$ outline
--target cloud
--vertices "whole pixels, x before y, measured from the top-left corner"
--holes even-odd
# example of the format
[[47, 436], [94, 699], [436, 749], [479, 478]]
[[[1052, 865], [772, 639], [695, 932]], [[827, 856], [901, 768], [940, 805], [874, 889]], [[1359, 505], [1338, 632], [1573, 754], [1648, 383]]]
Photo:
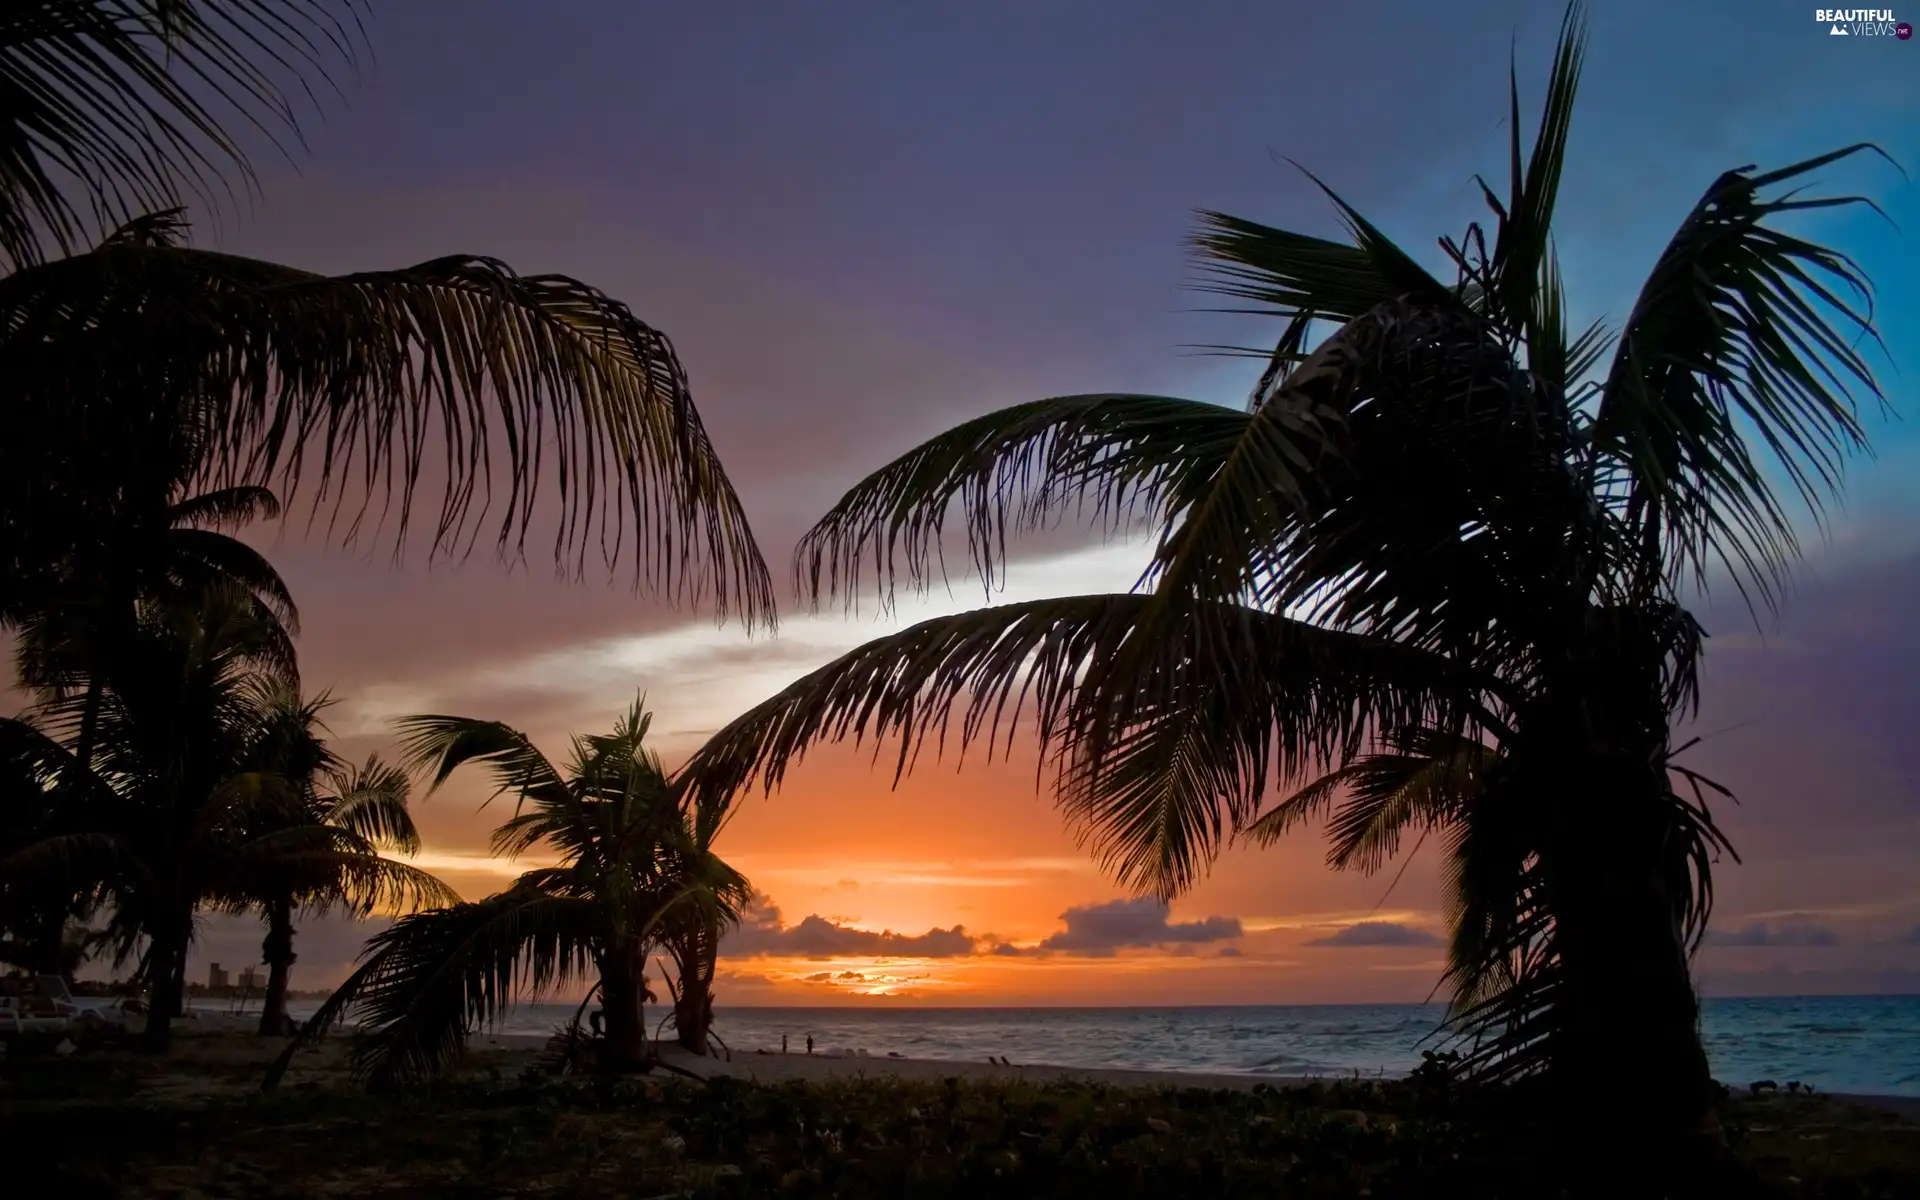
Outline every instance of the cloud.
[[1229, 958], [1236, 958], [1243, 957], [1243, 951], [1236, 947], [1228, 946], [1218, 950], [1216, 957]]
[[[1104, 956], [1122, 948], [1156, 946], [1186, 946], [1216, 942], [1239, 937], [1244, 932], [1237, 917], [1211, 916], [1196, 922], [1170, 923], [1168, 905], [1150, 898], [1072, 907], [1060, 916], [1067, 928], [1046, 938], [1034, 949], [1039, 952], [1066, 952]], [[995, 953], [1007, 953], [1005, 946], [996, 948]]]
[[738, 929], [726, 935], [721, 951], [730, 956], [869, 957], [953, 958], [975, 954], [978, 940], [960, 925], [945, 929], [936, 927], [920, 934], [864, 930], [813, 913], [793, 926], [785, 926], [779, 910], [763, 895], [756, 895]]
[[[1104, 957], [1126, 948], [1158, 947], [1180, 956], [1193, 956], [1197, 947], [1237, 938], [1244, 932], [1238, 918], [1214, 915], [1193, 922], [1170, 922], [1168, 906], [1154, 899], [1124, 900], [1071, 907], [1060, 916], [1065, 927], [1030, 947], [1022, 947], [991, 934], [972, 935], [960, 924], [916, 934], [855, 928], [848, 919], [812, 914], [790, 927], [767, 895], [755, 894], [738, 928], [723, 940], [722, 954], [738, 957], [786, 956], [819, 959], [842, 957], [889, 958], [956, 958], [977, 955], [1017, 957], [1060, 953]], [[849, 977], [819, 973], [803, 977], [811, 983]], [[1239, 952], [1226, 946], [1222, 955], [1237, 958]]]
[[1385, 921], [1363, 921], [1348, 926], [1326, 936], [1309, 941], [1307, 945], [1321, 947], [1353, 948], [1362, 947], [1435, 947], [1443, 944], [1441, 939], [1426, 931], [1410, 926]]
[[1704, 940], [1710, 945], [1734, 948], [1756, 948], [1760, 947], [1783, 948], [1828, 947], [1838, 945], [1841, 939], [1835, 932], [1823, 926], [1800, 924], [1770, 925], [1755, 921], [1741, 929], [1724, 931], [1710, 930]]

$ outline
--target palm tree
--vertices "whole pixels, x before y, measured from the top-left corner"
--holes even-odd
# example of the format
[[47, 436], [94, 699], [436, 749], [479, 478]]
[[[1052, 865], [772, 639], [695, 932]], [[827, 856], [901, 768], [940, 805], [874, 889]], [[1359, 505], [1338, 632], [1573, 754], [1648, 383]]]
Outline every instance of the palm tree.
[[16, 610], [17, 662], [22, 685], [62, 694], [78, 687], [84, 694], [75, 755], [86, 762], [94, 737], [105, 676], [97, 667], [117, 654], [134, 634], [142, 601], [164, 608], [194, 606], [208, 589], [224, 585], [246, 588], [287, 640], [298, 633], [298, 608], [276, 569], [254, 549], [224, 531], [259, 519], [276, 519], [281, 508], [266, 488], [239, 485], [191, 496], [180, 496], [181, 478], [193, 465], [169, 454], [169, 429], [148, 440], [149, 453], [113, 472], [102, 490], [110, 497], [106, 506], [92, 513], [77, 505], [63, 513], [70, 550], [59, 567], [38, 579], [40, 592]]
[[180, 1011], [196, 914], [206, 906], [233, 911], [255, 904], [262, 880], [307, 878], [315, 872], [347, 872], [353, 896], [442, 898], [444, 885], [406, 865], [366, 853], [356, 834], [313, 821], [301, 788], [261, 766], [260, 746], [282, 690], [298, 681], [285, 631], [243, 587], [212, 587], [196, 606], [142, 604], [133, 636], [104, 664], [96, 743], [85, 761], [75, 751], [85, 701], [72, 695], [47, 694], [30, 719], [2, 721], [11, 778], [40, 782], [46, 816], [32, 840], [0, 861], [0, 878], [30, 894], [98, 890], [111, 906], [110, 926], [123, 957], [144, 942], [141, 973], [152, 991], [146, 1040], [157, 1049], [169, 1041], [171, 1019]]
[[[637, 702], [607, 735], [575, 737], [567, 770], [558, 769], [524, 734], [501, 723], [430, 714], [403, 720], [409, 759], [429, 771], [436, 788], [463, 764], [486, 763], [501, 794], [513, 796], [516, 812], [492, 834], [493, 853], [515, 857], [540, 847], [559, 853], [558, 865], [527, 870], [507, 890], [486, 899], [409, 916], [370, 940], [359, 967], [318, 1011], [268, 1075], [274, 1085], [297, 1049], [349, 1011], [358, 1010], [369, 1033], [355, 1051], [356, 1072], [375, 1086], [431, 1076], [453, 1059], [472, 1027], [494, 1021], [510, 1004], [595, 976], [605, 1018], [605, 1060], [618, 1070], [649, 1062], [644, 1011], [647, 954], [658, 944], [687, 946], [694, 960], [739, 913], [749, 894], [747, 881], [712, 852], [720, 810], [690, 810], [682, 804], [682, 787], [643, 744], [652, 718]], [[707, 1013], [711, 968], [678, 981], [701, 1013]]]
[[1336, 857], [1362, 866], [1393, 851], [1399, 829], [1433, 829], [1448, 844], [1455, 916], [1450, 978], [1463, 1027], [1484, 1039], [1472, 1065], [1499, 1078], [1542, 1071], [1594, 1119], [1569, 1128], [1676, 1150], [1717, 1129], [1688, 962], [1711, 906], [1711, 860], [1725, 847], [1704, 799], [1671, 770], [1671, 720], [1693, 706], [1703, 633], [1682, 605], [1683, 589], [1724, 567], [1757, 607], [1771, 606], [1798, 550], [1790, 519], [1760, 465], [1769, 456], [1814, 511], [1864, 437], [1850, 388], [1880, 394], [1854, 342], [1873, 336], [1862, 274], [1846, 257], [1774, 229], [1771, 218], [1859, 201], [1773, 194], [1778, 187], [1865, 148], [1855, 146], [1771, 172], [1735, 169], [1716, 178], [1664, 250], [1622, 327], [1570, 329], [1550, 228], [1584, 42], [1578, 9], [1568, 10], [1532, 152], [1522, 144], [1516, 84], [1509, 194], [1484, 190], [1496, 227], [1444, 242], [1455, 278], [1437, 279], [1329, 190], [1353, 240], [1340, 244], [1209, 212], [1197, 245], [1217, 290], [1285, 323], [1245, 412], [1171, 397], [1109, 394], [1041, 400], [982, 416], [924, 444], [859, 483], [802, 541], [796, 571], [815, 595], [855, 586], [871, 561], [883, 587], [930, 581], [956, 497], [975, 564], [989, 580], [1004, 565], [1008, 535], [1051, 525], [1072, 508], [1113, 529], [1145, 515], [1160, 523], [1149, 569], [1135, 592], [1008, 604], [923, 622], [825, 665], [721, 730], [687, 768], [712, 803], [759, 778], [771, 788], [814, 741], [899, 736], [898, 778], [930, 736], [1003, 748], [1030, 722], [1055, 767], [1057, 800], [1120, 882], [1165, 897], [1185, 890], [1234, 834], [1256, 824], [1269, 781], [1321, 784], [1256, 828], [1270, 836], [1392, 758], [1418, 758], [1421, 773], [1336, 816]]
[[[185, 193], [216, 202], [229, 175], [251, 185], [251, 167], [229, 124], [298, 138], [294, 96], [331, 83], [331, 65], [354, 62], [361, 42], [359, 0], [44, 0], [0, 15], [0, 251], [13, 269], [0, 279], [0, 367], [10, 384], [0, 444], [0, 625], [42, 611], [93, 519], [115, 507], [109, 481], [150, 454], [154, 431], [173, 431], [199, 451], [176, 482], [200, 490], [276, 484], [289, 501], [303, 480], [351, 538], [377, 498], [394, 509], [401, 540], [422, 475], [446, 477], [433, 549], [469, 549], [490, 512], [501, 551], [520, 554], [541, 486], [560, 489], [555, 562], [577, 573], [594, 543], [609, 563], [634, 546], [636, 582], [754, 620], [772, 616], [771, 586], [739, 505], [695, 412], [684, 371], [668, 339], [593, 287], [559, 275], [521, 276], [495, 259], [457, 254], [401, 270], [329, 278], [274, 264], [186, 248], [179, 203]], [[86, 211], [115, 231], [88, 251]], [[497, 465], [508, 475], [500, 496], [491, 491]]]
[[239, 899], [260, 912], [267, 925], [261, 956], [268, 969], [259, 1033], [279, 1037], [287, 1031], [286, 1002], [294, 961], [294, 914], [322, 915], [337, 910], [362, 919], [380, 909], [458, 904], [458, 894], [424, 871], [394, 872], [383, 854], [418, 854], [421, 842], [407, 806], [411, 785], [406, 771], [372, 756], [353, 768], [326, 746], [321, 712], [332, 703], [329, 696], [302, 697], [295, 688], [275, 687], [250, 756], [256, 768], [291, 791], [296, 802], [286, 812], [273, 812], [270, 826], [250, 832], [251, 859], [260, 864], [259, 878], [242, 880]]
[[[721, 937], [726, 930], [737, 925], [752, 893], [747, 881], [713, 852], [712, 845], [725, 821], [726, 807], [712, 804], [682, 805], [679, 821], [670, 827], [662, 841], [660, 875], [679, 888], [659, 918], [659, 942], [674, 966], [666, 980], [673, 1006], [671, 1019], [679, 1045], [697, 1056], [710, 1053], [715, 1001], [714, 980]], [[676, 782], [676, 792], [684, 792], [688, 779], [683, 773]]]

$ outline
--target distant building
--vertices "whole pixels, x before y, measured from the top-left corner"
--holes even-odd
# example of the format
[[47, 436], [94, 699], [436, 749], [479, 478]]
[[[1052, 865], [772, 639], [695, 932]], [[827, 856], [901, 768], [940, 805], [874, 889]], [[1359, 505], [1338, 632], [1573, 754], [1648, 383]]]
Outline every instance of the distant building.
[[238, 985], [243, 992], [251, 991], [257, 988], [264, 988], [264, 980], [257, 972], [255, 967], [247, 966], [240, 974]]
[[219, 963], [210, 963], [208, 978], [208, 991], [215, 991], [221, 990], [230, 986], [229, 973], [222, 969]]

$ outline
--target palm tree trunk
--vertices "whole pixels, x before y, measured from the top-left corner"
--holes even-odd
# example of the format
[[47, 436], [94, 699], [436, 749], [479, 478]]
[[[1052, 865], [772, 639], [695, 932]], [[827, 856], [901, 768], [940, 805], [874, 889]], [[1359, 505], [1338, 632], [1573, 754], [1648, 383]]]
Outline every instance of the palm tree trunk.
[[297, 957], [293, 949], [294, 929], [292, 921], [292, 905], [289, 897], [279, 896], [268, 902], [268, 931], [262, 943], [263, 962], [268, 966], [268, 977], [258, 1033], [264, 1036], [283, 1036], [287, 1032], [286, 1002], [290, 978], [290, 970]]
[[604, 1053], [606, 1065], [616, 1070], [638, 1069], [649, 1060], [643, 1005], [644, 1001], [644, 953], [641, 947], [615, 947], [601, 961], [602, 1005], [605, 1016]]
[[[1601, 1169], [1647, 1168], [1657, 1180], [1672, 1180], [1674, 1171], [1711, 1166], [1724, 1147], [1682, 926], [1687, 876], [1671, 854], [1674, 832], [1664, 761], [1664, 713], [1658, 745], [1645, 738], [1597, 739], [1591, 691], [1576, 727], [1578, 741], [1557, 739], [1555, 782], [1539, 858], [1566, 986], [1556, 1024], [1561, 1040], [1553, 1055], [1571, 1151]], [[1622, 1146], [1640, 1148], [1623, 1156]]]
[[87, 682], [74, 756], [83, 769], [90, 769], [104, 697], [103, 668], [116, 660], [121, 639], [120, 621], [124, 621], [130, 625], [138, 620], [138, 590], [125, 583], [116, 569], [110, 569], [104, 591], [113, 599], [104, 605], [107, 620], [96, 630], [94, 651], [100, 657], [86, 667]]
[[712, 980], [716, 963], [717, 939], [707, 937], [702, 935], [672, 940], [671, 947], [678, 977], [674, 998], [674, 1019], [680, 1045], [696, 1055], [705, 1055], [708, 1051], [708, 1041], [713, 1022]]
[[171, 1021], [183, 1011], [186, 976], [186, 963], [190, 938], [191, 912], [183, 921], [176, 920], [155, 938], [150, 950], [150, 1002], [144, 1034], [145, 1044], [149, 1050], [164, 1051], [170, 1046]]

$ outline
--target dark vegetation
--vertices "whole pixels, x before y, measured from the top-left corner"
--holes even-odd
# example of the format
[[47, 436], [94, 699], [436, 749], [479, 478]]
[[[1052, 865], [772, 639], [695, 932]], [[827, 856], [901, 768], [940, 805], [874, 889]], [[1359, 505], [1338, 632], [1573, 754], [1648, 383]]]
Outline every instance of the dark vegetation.
[[[1128, 1090], [1076, 1083], [855, 1080], [773, 1086], [643, 1078], [556, 1081], [478, 1058], [466, 1073], [428, 1088], [376, 1095], [298, 1082], [270, 1098], [244, 1094], [255, 1078], [251, 1065], [182, 1067], [155, 1077], [155, 1064], [100, 1055], [14, 1066], [0, 1085], [0, 1125], [57, 1166], [48, 1184], [72, 1200], [114, 1196], [311, 1197], [342, 1195], [531, 1196], [1144, 1197], [1555, 1197], [1554, 1131], [1528, 1116], [1524, 1092], [1502, 1093], [1491, 1110], [1435, 1080], [1238, 1091]], [[1777, 1094], [1728, 1102], [1728, 1136], [1746, 1179], [1688, 1196], [1889, 1197], [1920, 1195], [1920, 1126], [1822, 1097]], [[174, 1084], [199, 1070], [206, 1089], [186, 1097], [143, 1090], [156, 1079]]]

